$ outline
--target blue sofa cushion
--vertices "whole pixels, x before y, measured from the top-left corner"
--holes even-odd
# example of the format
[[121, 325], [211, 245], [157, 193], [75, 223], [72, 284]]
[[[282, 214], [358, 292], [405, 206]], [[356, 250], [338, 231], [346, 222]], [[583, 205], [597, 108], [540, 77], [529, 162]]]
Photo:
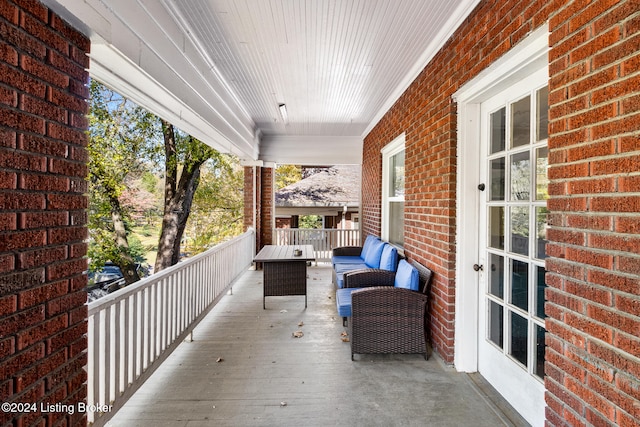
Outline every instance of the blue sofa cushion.
[[343, 289], [338, 289], [336, 292], [336, 303], [337, 307], [338, 315], [342, 317], [351, 317], [351, 313], [352, 299], [351, 293], [356, 290], [361, 288], [345, 288]]
[[385, 244], [381, 255], [380, 264], [379, 268], [390, 271], [396, 271], [398, 260], [398, 256], [396, 248], [389, 244]]
[[372, 243], [367, 252], [364, 260], [368, 267], [373, 268], [380, 268], [380, 260], [385, 243], [379, 240], [377, 240]]
[[332, 256], [332, 263], [334, 266], [338, 264], [348, 263], [364, 263], [366, 253], [367, 253], [370, 247], [375, 241], [379, 241], [379, 238], [369, 234], [365, 240], [363, 247], [359, 256]]
[[363, 262], [359, 263], [341, 264], [337, 264], [334, 268], [337, 274], [343, 273], [359, 269], [363, 269], [370, 268]]
[[332, 259], [332, 263], [335, 267], [336, 266], [340, 264], [364, 263], [363, 257], [362, 259], [361, 256], [333, 256]]
[[395, 277], [394, 287], [407, 289], [415, 291], [419, 291], [419, 274], [417, 269], [409, 264], [406, 260], [401, 260], [398, 267]]
[[374, 243], [380, 242], [380, 239], [377, 237], [372, 235], [368, 235], [364, 242], [362, 250], [360, 256], [363, 260], [365, 260], [368, 253]]

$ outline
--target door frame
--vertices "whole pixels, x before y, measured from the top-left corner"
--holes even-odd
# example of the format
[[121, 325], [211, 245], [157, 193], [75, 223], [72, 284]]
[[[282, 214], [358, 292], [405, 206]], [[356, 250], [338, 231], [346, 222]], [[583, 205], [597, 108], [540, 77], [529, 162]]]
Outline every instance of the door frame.
[[479, 312], [479, 272], [474, 271], [473, 266], [478, 262], [479, 246], [478, 234], [480, 201], [480, 163], [481, 123], [480, 104], [489, 98], [534, 72], [544, 68], [548, 70], [549, 32], [548, 22], [529, 34], [529, 35], [476, 77], [465, 84], [452, 96], [457, 105], [458, 118], [457, 125], [457, 156], [456, 235], [456, 279], [454, 365], [457, 370], [463, 372], [478, 372]]

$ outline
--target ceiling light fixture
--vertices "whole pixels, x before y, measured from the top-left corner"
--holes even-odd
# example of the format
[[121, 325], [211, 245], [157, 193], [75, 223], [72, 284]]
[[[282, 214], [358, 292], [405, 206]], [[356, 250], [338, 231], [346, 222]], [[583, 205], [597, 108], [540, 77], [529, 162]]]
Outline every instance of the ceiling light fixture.
[[280, 113], [285, 124], [285, 125], [289, 123], [287, 111], [286, 107], [287, 106], [283, 103], [278, 104], [278, 105], [280, 112]]

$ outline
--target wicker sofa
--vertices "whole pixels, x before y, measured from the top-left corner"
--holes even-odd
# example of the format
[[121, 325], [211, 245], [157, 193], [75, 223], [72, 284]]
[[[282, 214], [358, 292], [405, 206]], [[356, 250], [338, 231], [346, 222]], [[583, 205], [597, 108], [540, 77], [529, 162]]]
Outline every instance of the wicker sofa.
[[392, 271], [396, 270], [398, 263], [398, 254], [396, 248], [374, 236], [369, 235], [365, 241], [364, 245], [360, 247], [351, 246], [347, 247], [340, 247], [333, 249], [332, 263], [333, 269], [333, 282], [337, 288], [344, 288], [344, 274], [350, 272], [362, 269], [379, 269]]
[[415, 262], [400, 260], [397, 273], [381, 270], [361, 270], [345, 274], [345, 288], [337, 290], [336, 297], [339, 313], [348, 301], [350, 313], [342, 312], [341, 314], [350, 314], [352, 319], [349, 323], [352, 360], [355, 354], [384, 353], [419, 353], [428, 358], [427, 342], [428, 338], [427, 315], [429, 286], [432, 275], [432, 271]]

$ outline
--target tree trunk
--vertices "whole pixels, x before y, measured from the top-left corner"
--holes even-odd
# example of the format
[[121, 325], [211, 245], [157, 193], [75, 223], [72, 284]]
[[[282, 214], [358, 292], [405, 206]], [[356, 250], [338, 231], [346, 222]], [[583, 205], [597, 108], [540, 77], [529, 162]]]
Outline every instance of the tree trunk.
[[134, 259], [130, 255], [127, 233], [120, 203], [117, 197], [110, 197], [111, 213], [114, 228], [116, 245], [119, 253], [119, 259], [113, 261], [118, 265], [122, 272], [127, 286], [140, 280]]
[[194, 195], [199, 182], [200, 168], [210, 156], [195, 156], [187, 155], [183, 165], [182, 172], [178, 181], [177, 152], [175, 133], [172, 125], [162, 119], [162, 126], [165, 144], [166, 163], [165, 188], [165, 202], [163, 219], [158, 248], [158, 252], [154, 269], [157, 272], [176, 264], [180, 258], [181, 241], [189, 215]]

